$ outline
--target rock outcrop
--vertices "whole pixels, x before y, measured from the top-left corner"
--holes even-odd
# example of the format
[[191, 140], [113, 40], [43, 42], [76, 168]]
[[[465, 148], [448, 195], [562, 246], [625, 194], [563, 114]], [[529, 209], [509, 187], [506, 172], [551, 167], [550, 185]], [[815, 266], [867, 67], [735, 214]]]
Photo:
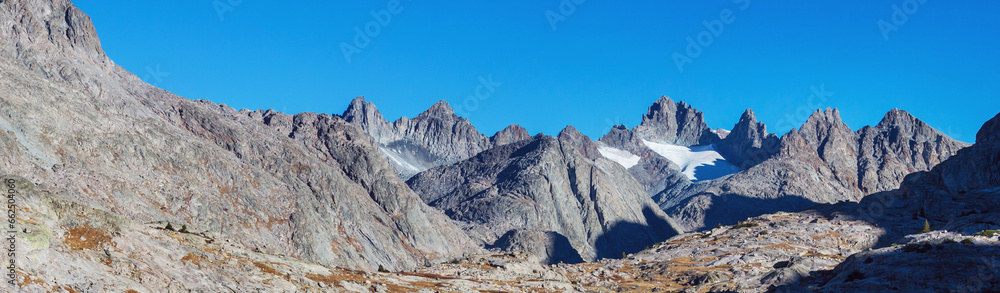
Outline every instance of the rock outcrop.
[[[531, 251], [548, 251], [563, 244], [551, 242], [563, 238], [575, 252], [570, 254], [562, 252], [539, 257], [550, 263], [618, 257], [624, 252], [633, 252], [677, 233], [671, 222], [651, 200], [643, 189], [620, 165], [597, 155], [594, 160], [584, 154], [597, 151], [595, 144], [574, 129], [568, 127], [556, 138], [540, 135], [530, 140], [503, 145], [483, 152], [467, 160], [451, 165], [433, 168], [411, 178], [408, 183], [427, 203], [444, 211], [449, 217], [464, 224], [469, 235], [488, 245], [499, 248], [515, 248]], [[548, 237], [525, 237], [520, 235], [544, 235]]]

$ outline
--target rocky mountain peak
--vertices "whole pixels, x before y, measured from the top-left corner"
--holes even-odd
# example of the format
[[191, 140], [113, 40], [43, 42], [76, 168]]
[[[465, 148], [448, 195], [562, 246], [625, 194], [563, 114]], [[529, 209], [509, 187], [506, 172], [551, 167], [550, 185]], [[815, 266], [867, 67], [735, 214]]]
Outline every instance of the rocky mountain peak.
[[745, 111], [741, 116], [739, 123], [742, 124], [746, 122], [756, 122], [756, 120], [755, 113], [749, 108], [745, 110]]
[[720, 152], [727, 158], [737, 165], [744, 169], [757, 164], [769, 158], [779, 150], [780, 143], [777, 137], [773, 134], [769, 134], [765, 124], [757, 121], [754, 113], [751, 109], [747, 109], [742, 115], [739, 121], [718, 145]]
[[504, 129], [496, 133], [490, 138], [491, 142], [494, 146], [499, 146], [515, 142], [531, 139], [530, 133], [524, 128], [519, 125], [515, 124], [511, 124]]
[[703, 113], [683, 102], [675, 103], [669, 97], [663, 96], [648, 108], [648, 112], [643, 116], [640, 125], [635, 127], [634, 131], [645, 140], [688, 146], [712, 144], [718, 140], [719, 136], [712, 132], [705, 123]]
[[588, 159], [595, 159], [601, 157], [601, 155], [598, 151], [597, 144], [588, 137], [580, 132], [573, 126], [566, 126], [558, 135], [557, 137], [560, 143], [564, 146], [570, 146]]
[[843, 123], [838, 110], [834, 108], [828, 108], [824, 110], [817, 110], [813, 112], [799, 130], [798, 134], [802, 136], [811, 144], [816, 147], [825, 142], [831, 136], [852, 136], [853, 132], [851, 131], [850, 127]]
[[450, 119], [456, 117], [455, 113], [448, 102], [444, 100], [440, 100], [434, 104], [427, 110], [417, 116], [417, 118], [427, 118]]
[[885, 114], [883, 118], [876, 126], [886, 126], [897, 125], [912, 124], [916, 122], [920, 122], [916, 117], [905, 111], [897, 108], [893, 108]]
[[364, 96], [359, 96], [352, 100], [345, 111], [342, 115], [344, 120], [358, 126], [380, 143], [384, 143], [395, 139], [397, 135], [393, 132], [393, 125], [385, 119], [374, 104], [365, 100]]

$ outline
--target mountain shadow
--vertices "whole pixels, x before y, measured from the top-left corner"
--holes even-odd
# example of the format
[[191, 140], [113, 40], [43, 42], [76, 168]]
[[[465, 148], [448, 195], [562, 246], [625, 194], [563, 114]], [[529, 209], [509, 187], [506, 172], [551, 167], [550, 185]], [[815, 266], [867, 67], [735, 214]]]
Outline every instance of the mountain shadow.
[[[630, 254], [638, 252], [656, 243], [662, 242], [671, 237], [678, 235], [678, 233], [668, 221], [661, 217], [650, 207], [645, 207], [642, 212], [647, 224], [642, 224], [630, 222], [619, 222], [611, 226], [606, 233], [597, 238], [595, 244], [598, 259], [609, 258], [619, 258], [626, 254]], [[646, 237], [635, 237], [642, 234], [650, 235]]]

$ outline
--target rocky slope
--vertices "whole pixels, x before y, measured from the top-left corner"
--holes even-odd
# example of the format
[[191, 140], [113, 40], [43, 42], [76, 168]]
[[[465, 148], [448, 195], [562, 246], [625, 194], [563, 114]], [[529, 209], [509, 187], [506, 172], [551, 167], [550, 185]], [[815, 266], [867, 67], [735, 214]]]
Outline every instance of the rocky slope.
[[477, 250], [472, 241], [443, 214], [427, 206], [396, 177], [370, 136], [338, 117], [306, 113], [293, 116], [270, 112], [237, 111], [226, 106], [181, 98], [146, 84], [105, 57], [88, 18], [67, 1], [18, 1], [0, 2], [0, 38], [7, 40], [0, 46], [0, 128], [0, 154], [8, 159], [0, 163], [1, 171], [62, 190], [70, 200], [141, 223], [167, 221], [230, 239], [245, 247], [328, 265], [373, 270], [380, 264], [392, 269], [407, 268]]
[[[515, 249], [544, 254], [543, 260], [550, 263], [589, 260], [619, 256], [624, 252], [632, 252], [677, 233], [670, 221], [651, 200], [639, 184], [618, 164], [600, 156], [595, 143], [569, 126], [556, 138], [540, 135], [530, 140], [509, 144], [488, 150], [474, 157], [456, 164], [434, 168], [416, 175], [407, 182], [430, 205], [442, 210], [453, 219], [465, 223], [469, 235], [495, 248], [507, 250]], [[568, 247], [571, 253], [554, 251], [554, 247]]]

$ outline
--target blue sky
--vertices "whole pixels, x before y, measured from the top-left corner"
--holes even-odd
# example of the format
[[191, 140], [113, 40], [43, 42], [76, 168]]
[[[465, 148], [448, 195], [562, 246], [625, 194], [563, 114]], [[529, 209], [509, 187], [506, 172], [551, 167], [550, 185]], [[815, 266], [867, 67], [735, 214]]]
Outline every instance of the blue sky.
[[[731, 128], [745, 108], [752, 108], [772, 132], [783, 133], [804, 123], [806, 112], [818, 107], [838, 107], [846, 123], [854, 129], [877, 122], [892, 107], [907, 110], [939, 130], [962, 141], [973, 142], [980, 125], [1000, 111], [1000, 53], [1000, 23], [993, 21], [1000, 10], [1000, 1], [873, 1], [643, 1], [626, 5], [610, 1], [415, 1], [313, 1], [282, 3], [251, 0], [147, 1], [75, 0], [77, 5], [92, 17], [107, 53], [115, 62], [153, 84], [191, 99], [207, 99], [237, 108], [274, 109], [288, 113], [311, 112], [341, 114], [351, 99], [360, 95], [375, 103], [389, 120], [415, 116], [438, 100], [446, 100], [487, 136], [514, 122], [534, 133], [554, 134], [569, 124], [596, 139], [614, 124], [636, 125], [648, 106], [662, 94], [688, 103], [703, 111], [710, 128]], [[356, 29], [363, 30], [378, 33], [356, 42]], [[359, 49], [345, 59], [344, 43]], [[826, 92], [818, 98], [809, 99], [814, 92]], [[383, 26], [371, 12], [381, 15]], [[679, 68], [677, 58], [688, 61]]]

